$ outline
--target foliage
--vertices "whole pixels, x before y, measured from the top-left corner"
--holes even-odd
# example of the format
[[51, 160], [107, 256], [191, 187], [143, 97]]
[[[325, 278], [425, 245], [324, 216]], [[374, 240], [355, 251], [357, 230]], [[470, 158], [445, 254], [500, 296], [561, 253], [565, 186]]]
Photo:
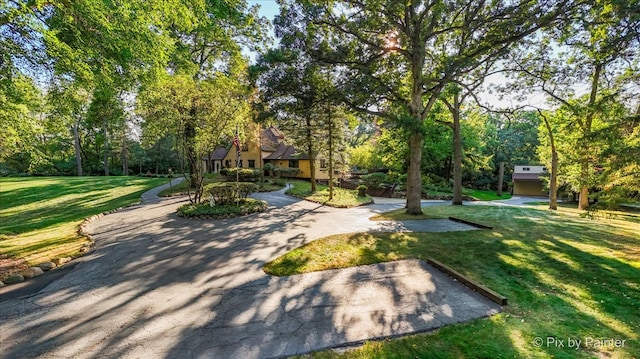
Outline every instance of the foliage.
[[138, 167], [137, 172], [165, 171], [170, 167], [176, 168], [174, 139], [157, 146], [155, 140], [163, 141], [167, 136], [148, 136], [144, 146], [139, 143], [139, 120], [131, 112], [140, 84], [151, 88], [168, 69], [170, 73], [199, 79], [214, 78], [226, 75], [234, 79], [245, 79], [246, 62], [241, 52], [241, 43], [256, 51], [264, 40], [266, 20], [257, 15], [257, 6], [248, 7], [245, 0], [231, 2], [158, 0], [128, 0], [119, 2], [80, 0], [76, 1], [3, 1], [0, 19], [0, 112], [0, 165], [11, 173], [49, 174], [96, 173], [107, 174], [129, 173], [130, 160]]
[[386, 173], [378, 172], [374, 172], [361, 177], [365, 184], [368, 188], [377, 189], [382, 188], [384, 184], [392, 183], [389, 177]]
[[[601, 177], [594, 175], [594, 170], [602, 165], [604, 145], [615, 132], [602, 130], [615, 123], [617, 118], [625, 117], [625, 105], [639, 101], [637, 90], [630, 90], [637, 85], [640, 48], [640, 17], [637, 12], [638, 1], [625, 2], [603, 1], [593, 3], [579, 9], [579, 16], [573, 17], [544, 33], [538, 41], [527, 44], [513, 59], [520, 74], [518, 87], [524, 87], [524, 91], [541, 90], [559, 107], [553, 117], [557, 120], [553, 130], [558, 132], [558, 150], [560, 173], [580, 195], [578, 206], [582, 210], [588, 208], [590, 188], [603, 185]], [[585, 92], [575, 92], [578, 84]], [[561, 53], [552, 50], [562, 48]]]
[[365, 197], [368, 189], [369, 188], [365, 185], [360, 185], [356, 188], [358, 195], [358, 197]]
[[296, 3], [283, 1], [276, 28], [282, 38], [299, 39], [296, 43], [314, 60], [335, 65], [339, 72], [342, 100], [358, 111], [383, 118], [406, 131], [409, 151], [407, 191], [407, 211], [417, 213], [421, 211], [420, 207], [422, 147], [424, 143], [423, 124], [443, 90], [448, 84], [504, 54], [510, 45], [523, 39], [570, 9], [573, 3], [552, 1], [540, 6], [531, 2], [514, 2], [505, 1], [481, 2], [461, 7], [457, 3], [435, 0], [425, 2], [332, 2], [312, 1]]
[[211, 196], [214, 204], [219, 205], [217, 204], [223, 205], [235, 203], [238, 200], [247, 198], [252, 193], [258, 191], [258, 184], [247, 182], [217, 182], [207, 185], [204, 189], [205, 193]]
[[247, 215], [253, 213], [265, 211], [269, 206], [266, 202], [250, 198], [245, 198], [231, 203], [225, 204], [221, 204], [213, 206], [206, 202], [198, 204], [186, 204], [179, 207], [177, 211], [179, 216], [187, 218], [200, 218], [207, 219], [230, 218]]
[[362, 169], [370, 170], [374, 170], [382, 168], [383, 166], [382, 154], [378, 150], [378, 148], [371, 143], [367, 142], [349, 150], [349, 163], [352, 167], [356, 167]]
[[225, 168], [221, 170], [221, 174], [225, 176], [230, 181], [235, 181], [237, 177], [241, 182], [258, 182], [261, 178], [261, 171], [257, 169], [239, 168], [231, 167], [233, 168]]
[[31, 264], [36, 264], [53, 258], [77, 255], [80, 248], [88, 239], [77, 234], [77, 227], [85, 218], [139, 202], [141, 193], [162, 183], [166, 183], [166, 179], [130, 177], [24, 177], [22, 178], [0, 178], [0, 218], [0, 255], [9, 255], [16, 258], [22, 258]]
[[[431, 357], [435, 351], [445, 358], [472, 357], [559, 357], [586, 358], [613, 355], [623, 358], [633, 358], [639, 355], [636, 308], [640, 305], [640, 290], [636, 279], [640, 274], [640, 258], [638, 254], [640, 223], [637, 215], [628, 218], [587, 220], [579, 217], [577, 211], [563, 208], [557, 213], [539, 209], [490, 206], [425, 206], [429, 216], [444, 217], [452, 216], [492, 226], [493, 230], [439, 233], [364, 233], [336, 235], [315, 240], [280, 257], [264, 266], [266, 272], [276, 275], [285, 275], [411, 258], [434, 258], [454, 268], [461, 273], [507, 297], [510, 303], [501, 314], [484, 319], [446, 327], [435, 332], [369, 343], [360, 348], [341, 353], [329, 351], [312, 354], [316, 358]], [[616, 338], [627, 340], [624, 348], [584, 347], [580, 350], [552, 345], [537, 347], [531, 344], [536, 337], [575, 338]]]
[[300, 173], [300, 169], [296, 168], [284, 167], [279, 167], [275, 166], [274, 173], [279, 177], [290, 178], [295, 177]]
[[138, 111], [145, 120], [143, 128], [145, 136], [152, 140], [171, 135], [176, 137], [182, 160], [186, 163], [186, 169], [195, 188], [193, 202], [198, 204], [203, 193], [202, 175], [205, 171], [202, 159], [209, 155], [211, 150], [221, 144], [225, 138], [230, 137], [234, 126], [245, 121], [248, 115], [248, 108], [246, 103], [247, 89], [240, 82], [227, 76], [219, 76], [213, 79], [197, 80], [190, 76], [176, 75], [165, 77], [143, 90], [138, 99]]

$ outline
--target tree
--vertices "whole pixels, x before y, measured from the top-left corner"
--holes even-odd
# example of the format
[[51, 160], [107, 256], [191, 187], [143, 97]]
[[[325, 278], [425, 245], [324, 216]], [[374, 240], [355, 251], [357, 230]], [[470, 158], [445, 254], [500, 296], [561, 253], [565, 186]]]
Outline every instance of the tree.
[[[316, 168], [315, 163], [321, 146], [318, 142], [318, 138], [324, 138], [323, 131], [327, 125], [335, 125], [330, 114], [334, 102], [332, 86], [328, 73], [318, 64], [310, 61], [299, 51], [287, 44], [288, 39], [283, 39], [280, 48], [271, 50], [260, 59], [257, 71], [261, 73], [259, 84], [262, 89], [262, 100], [260, 104], [263, 117], [273, 117], [279, 122], [281, 130], [285, 132], [297, 147], [304, 148], [310, 164], [310, 173], [311, 191], [316, 192]], [[329, 142], [334, 141], [330, 137]]]
[[65, 127], [69, 128], [72, 134], [74, 152], [75, 156], [75, 165], [78, 176], [83, 176], [84, 172], [83, 170], [81, 128], [84, 119], [91, 99], [90, 94], [83, 88], [74, 83], [61, 81], [48, 93], [48, 102], [50, 103], [52, 110], [50, 115], [58, 119]]
[[[408, 2], [312, 1], [296, 4], [283, 1], [281, 5], [282, 22], [288, 24], [288, 32], [283, 32], [284, 37], [296, 32], [307, 33], [301, 42], [312, 58], [335, 66], [340, 78], [345, 102], [358, 111], [371, 114], [399, 124], [408, 132], [409, 156], [407, 184], [407, 213], [421, 214], [421, 164], [424, 135], [423, 123], [443, 90], [452, 81], [505, 53], [512, 44], [534, 33], [574, 6], [570, 1], [547, 1], [543, 2], [515, 1], [473, 2], [432, 0], [423, 2], [414, 1]], [[458, 38], [458, 32], [464, 35]]]
[[188, 171], [190, 184], [196, 190], [191, 200], [194, 204], [202, 201], [204, 166], [202, 159], [209, 155], [211, 150], [222, 144], [224, 140], [230, 136], [236, 124], [245, 122], [249, 115], [248, 111], [246, 87], [234, 79], [224, 76], [206, 80], [198, 80], [186, 75], [169, 76], [146, 88], [140, 94], [138, 110], [145, 121], [143, 126], [146, 136], [159, 139], [169, 135], [177, 134], [177, 144]]
[[[636, 76], [640, 50], [640, 15], [638, 2], [598, 1], [580, 9], [577, 16], [567, 18], [561, 25], [546, 32], [540, 41], [528, 44], [526, 48], [515, 57], [517, 68], [527, 81], [522, 83], [530, 89], [541, 89], [558, 106], [567, 122], [563, 127], [566, 131], [576, 133], [576, 137], [572, 147], [567, 149], [575, 158], [577, 169], [570, 177], [570, 182], [579, 194], [578, 209], [586, 209], [589, 205], [589, 188], [595, 185], [593, 172], [599, 165], [600, 158], [595, 154], [602, 151], [594, 145], [594, 134], [598, 133], [597, 129], [610, 120], [605, 113], [624, 97], [638, 95], [629, 91], [627, 86]], [[575, 93], [576, 84], [583, 85], [586, 91], [583, 95]], [[571, 170], [573, 166], [561, 167]]]
[[557, 191], [558, 189], [557, 184], [558, 162], [558, 155], [554, 136], [554, 132], [549, 120], [545, 114], [542, 111], [538, 110], [539, 114], [543, 121], [549, 143], [551, 158], [550, 176], [549, 183], [549, 209], [553, 210], [557, 210]]

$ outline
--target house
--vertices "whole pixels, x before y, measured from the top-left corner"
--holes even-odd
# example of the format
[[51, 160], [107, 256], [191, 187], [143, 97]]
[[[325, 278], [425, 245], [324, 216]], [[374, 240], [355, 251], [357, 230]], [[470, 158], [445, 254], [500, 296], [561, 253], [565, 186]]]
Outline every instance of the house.
[[[300, 152], [294, 147], [284, 143], [280, 143], [273, 151], [263, 158], [264, 163], [270, 163], [279, 168], [297, 168], [299, 171], [296, 177], [299, 178], [305, 178], [307, 179], [311, 177], [311, 168], [308, 154]], [[315, 162], [315, 167], [316, 171], [315, 175], [316, 179], [323, 180], [328, 179], [329, 177], [327, 161], [323, 159], [317, 159]]]
[[[270, 126], [262, 130], [256, 127], [250, 126], [245, 133], [246, 135], [243, 142], [238, 163], [238, 167], [243, 168], [263, 168], [266, 163], [271, 163], [275, 166], [281, 168], [299, 168], [297, 178], [309, 179], [311, 177], [310, 170], [310, 162], [307, 154], [298, 150], [293, 146], [286, 144], [284, 135], [275, 126]], [[221, 147], [213, 151], [209, 159], [204, 159], [207, 164], [207, 172], [219, 173], [222, 168], [231, 168], [236, 167], [237, 153], [231, 144], [229, 147]], [[329, 179], [327, 161], [323, 159], [316, 159], [316, 179]]]
[[513, 195], [532, 196], [548, 196], [548, 191], [544, 185], [544, 176], [547, 172], [545, 166], [520, 165], [522, 166], [515, 166], [512, 177], [513, 183]]

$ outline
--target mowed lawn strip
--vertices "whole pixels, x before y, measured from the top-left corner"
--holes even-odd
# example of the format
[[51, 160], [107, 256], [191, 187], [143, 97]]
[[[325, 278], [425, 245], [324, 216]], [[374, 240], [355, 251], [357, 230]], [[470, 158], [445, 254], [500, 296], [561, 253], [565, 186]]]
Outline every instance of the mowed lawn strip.
[[[339, 353], [328, 351], [312, 354], [313, 358], [585, 358], [597, 357], [618, 358], [640, 358], [639, 334], [640, 330], [640, 235], [640, 222], [625, 219], [627, 214], [590, 219], [579, 217], [580, 212], [572, 210], [556, 212], [540, 209], [488, 206], [457, 206], [443, 205], [422, 208], [429, 216], [443, 217], [453, 216], [492, 226], [493, 230], [439, 233], [361, 233], [326, 237], [309, 243], [267, 264], [264, 269], [271, 274], [284, 275], [410, 258], [435, 258], [508, 298], [510, 303], [500, 315], [443, 328], [433, 333], [367, 343], [359, 349]], [[569, 339], [582, 341], [580, 348], [567, 346]]]
[[328, 186], [317, 184], [317, 192], [311, 192], [311, 183], [306, 181], [295, 180], [290, 182], [292, 187], [287, 190], [286, 194], [310, 201], [323, 204], [334, 207], [345, 208], [354, 207], [367, 204], [372, 203], [372, 198], [367, 195], [363, 197], [357, 197], [357, 190], [351, 190], [340, 188], [336, 186], [334, 188], [334, 198], [329, 201], [329, 190]]
[[87, 217], [139, 202], [141, 193], [162, 184], [167, 183], [168, 179], [158, 178], [124, 177], [31, 177], [27, 178], [0, 178], [0, 256], [26, 260], [30, 265], [58, 257], [75, 256], [86, 239], [77, 234], [77, 226]]

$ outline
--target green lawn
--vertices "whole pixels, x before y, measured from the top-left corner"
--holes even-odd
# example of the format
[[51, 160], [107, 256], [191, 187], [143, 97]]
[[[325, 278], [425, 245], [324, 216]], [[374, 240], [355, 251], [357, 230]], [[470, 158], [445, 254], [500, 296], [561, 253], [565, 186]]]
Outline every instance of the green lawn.
[[[479, 201], [487, 201], [496, 200], [507, 199], [511, 198], [511, 194], [505, 191], [502, 196], [498, 196], [495, 190], [482, 190], [466, 188], [463, 188], [463, 196], [468, 196], [473, 198]], [[444, 187], [435, 187], [438, 189], [431, 189], [427, 188], [427, 193], [431, 196], [451, 196], [453, 193], [453, 189]]]
[[[640, 222], [637, 214], [622, 214], [591, 219], [582, 218], [577, 210], [562, 208], [558, 213], [542, 209], [484, 206], [458, 206], [442, 205], [423, 209], [429, 216], [438, 217], [454, 216], [492, 226], [494, 230], [440, 233], [404, 233], [336, 235], [313, 241], [264, 266], [267, 272], [282, 275], [410, 258], [435, 258], [507, 297], [510, 303], [501, 314], [463, 324], [446, 327], [432, 333], [367, 343], [361, 348], [340, 354], [330, 350], [310, 355], [315, 358], [598, 358], [640, 358], [640, 250]], [[604, 346], [595, 347], [593, 339], [614, 339], [625, 340], [623, 347]], [[580, 350], [566, 347], [567, 338], [584, 340]], [[564, 348], [552, 344], [546, 345], [547, 337], [565, 340]], [[536, 338], [542, 338], [546, 342], [541, 346], [534, 345]], [[588, 337], [592, 340], [588, 348], [584, 342]]]
[[494, 200], [507, 199], [511, 198], [511, 194], [508, 192], [503, 192], [502, 196], [497, 195], [496, 191], [492, 190], [464, 189], [463, 194], [470, 196], [480, 201], [489, 201]]
[[0, 256], [24, 259], [31, 265], [58, 257], [75, 256], [86, 239], [77, 234], [77, 226], [87, 217], [138, 202], [142, 193], [147, 190], [167, 182], [168, 179], [135, 177], [31, 177], [27, 178], [0, 178], [0, 252]]
[[303, 181], [295, 180], [297, 181], [291, 181], [292, 187], [285, 192], [287, 194], [310, 201], [324, 204], [329, 206], [343, 208], [353, 207], [366, 204], [372, 203], [372, 199], [370, 196], [360, 197], [357, 196], [357, 190], [350, 190], [337, 187], [334, 187], [334, 198], [329, 201], [329, 191], [328, 186], [318, 184], [315, 193], [311, 193], [311, 182]]
[[[188, 192], [188, 182], [184, 180], [176, 185], [175, 185], [160, 192], [159, 196], [163, 197], [167, 197], [181, 195], [186, 195]], [[257, 183], [259, 186], [258, 192], [265, 192], [276, 191], [282, 189], [285, 185], [278, 184], [268, 180], [263, 183]], [[209, 174], [204, 180], [204, 185], [206, 185], [215, 182], [228, 181], [225, 177], [216, 176], [215, 174]]]

